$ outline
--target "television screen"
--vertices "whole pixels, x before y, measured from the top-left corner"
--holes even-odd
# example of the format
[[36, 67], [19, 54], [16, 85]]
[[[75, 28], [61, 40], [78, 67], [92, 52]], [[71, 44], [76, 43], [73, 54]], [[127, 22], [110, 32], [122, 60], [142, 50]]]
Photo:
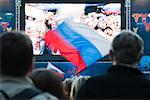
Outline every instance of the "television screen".
[[4, 32], [8, 31], [7, 32], [11, 31], [15, 29], [15, 1], [13, 0], [0, 0], [0, 33]]
[[[121, 30], [122, 12], [121, 7], [121, 2], [116, 2], [104, 3], [106, 2], [92, 3], [87, 2], [81, 3], [51, 3], [45, 2], [47, 3], [33, 2], [26, 2], [25, 5], [25, 32], [31, 39], [33, 43], [34, 51], [33, 49], [34, 55], [43, 55], [44, 53], [45, 47], [45, 43], [43, 39], [43, 37], [47, 30], [54, 30], [58, 27], [57, 26], [65, 19], [60, 15], [69, 16], [69, 15], [71, 11], [72, 13], [73, 11], [76, 16], [78, 12], [76, 12], [75, 13], [73, 9], [77, 9], [78, 8], [72, 8], [75, 7], [71, 5], [85, 6], [84, 9], [84, 10], [80, 15], [79, 19], [77, 18], [79, 20], [75, 20], [79, 23], [87, 25], [93, 30], [97, 32], [97, 33], [101, 35], [109, 41], [113, 41], [112, 40]], [[70, 12], [69, 12], [64, 10], [63, 13], [64, 14], [59, 14], [59, 10], [62, 9], [63, 9], [63, 7], [70, 9]], [[52, 52], [52, 55], [59, 55], [59, 51], [54, 51], [56, 52]]]
[[[54, 62], [61, 61], [66, 61], [60, 54], [59, 50], [57, 50], [53, 51], [53, 50], [46, 47], [45, 45], [45, 41], [43, 41], [43, 37], [47, 31], [48, 30], [55, 30], [63, 21], [62, 15], [66, 16], [75, 15], [77, 15], [73, 17], [77, 17], [78, 21], [76, 20], [77, 23], [80, 23], [86, 25], [89, 27], [98, 34], [100, 35], [109, 41], [111, 41], [115, 35], [119, 33], [121, 29], [124, 29], [126, 25], [125, 20], [125, 0], [74, 0], [76, 1], [70, 0], [24, 0], [20, 3], [22, 3], [21, 10], [21, 17], [20, 24], [21, 30], [25, 30], [26, 34], [33, 40], [34, 54], [37, 62], [38, 61], [56, 61]], [[98, 60], [110, 61], [109, 57], [107, 56]], [[81, 7], [79, 5], [83, 6], [84, 4], [84, 11], [82, 11], [82, 14], [78, 9]], [[61, 14], [59, 13], [60, 9], [64, 11]], [[80, 18], [78, 19], [79, 14], [78, 11], [80, 12]], [[65, 6], [66, 12], [62, 7]], [[77, 10], [77, 12], [74, 11]], [[69, 9], [70, 11], [67, 10]]]

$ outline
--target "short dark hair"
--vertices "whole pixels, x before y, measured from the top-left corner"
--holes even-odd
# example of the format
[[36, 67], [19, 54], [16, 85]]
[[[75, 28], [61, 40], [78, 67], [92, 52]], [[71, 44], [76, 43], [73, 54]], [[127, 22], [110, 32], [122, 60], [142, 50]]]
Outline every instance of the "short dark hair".
[[0, 74], [6, 76], [16, 76], [18, 77], [25, 76], [30, 68], [28, 67], [31, 67], [33, 58], [33, 50], [32, 43], [28, 36], [26, 35], [24, 34], [26, 33], [20, 32], [7, 32], [0, 35], [0, 37], [1, 59], [1, 64], [0, 68], [1, 72]]
[[132, 31], [125, 30], [123, 31], [118, 35], [115, 37], [112, 43], [112, 46], [113, 56], [115, 59], [117, 63], [128, 64], [133, 64], [138, 62], [139, 58], [139, 54], [140, 52], [143, 53], [143, 47], [144, 49], [143, 45], [144, 45], [142, 38], [140, 38], [137, 34], [132, 32]]

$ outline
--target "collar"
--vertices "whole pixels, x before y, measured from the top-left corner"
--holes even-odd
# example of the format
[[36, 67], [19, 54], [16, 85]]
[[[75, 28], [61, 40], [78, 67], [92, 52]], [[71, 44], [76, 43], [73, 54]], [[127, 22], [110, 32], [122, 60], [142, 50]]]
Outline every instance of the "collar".
[[27, 76], [23, 77], [17, 77], [5, 76], [1, 76], [0, 78], [0, 82], [9, 81], [7, 80], [16, 82], [21, 83], [29, 83], [33, 84], [32, 80], [28, 77]]
[[130, 66], [120, 65], [114, 65], [116, 66], [111, 66], [113, 67], [109, 68], [108, 73], [113, 73], [126, 74], [139, 75], [145, 76], [144, 75], [140, 70], [134, 68], [128, 67]]
[[35, 88], [35, 87], [31, 79], [27, 77], [13, 77], [5, 76], [1, 76], [0, 79], [0, 90], [4, 91], [5, 93], [11, 97], [20, 92], [26, 88]]

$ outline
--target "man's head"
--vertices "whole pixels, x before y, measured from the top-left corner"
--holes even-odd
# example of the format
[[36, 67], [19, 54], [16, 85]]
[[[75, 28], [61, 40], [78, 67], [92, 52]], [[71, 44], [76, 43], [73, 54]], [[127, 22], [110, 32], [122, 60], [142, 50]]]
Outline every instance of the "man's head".
[[143, 41], [137, 34], [130, 31], [125, 30], [123, 31], [118, 35], [115, 37], [112, 43], [112, 49], [110, 51], [110, 55], [113, 62], [113, 64], [122, 64], [133, 65], [137, 64], [140, 59], [143, 52], [143, 43], [144, 45]]
[[26, 75], [28, 71], [32, 69], [33, 50], [32, 44], [31, 41], [28, 36], [27, 37], [24, 33], [18, 32], [6, 32], [8, 33], [4, 33], [0, 35], [0, 40], [1, 56], [1, 63], [0, 70], [1, 70], [0, 74], [6, 76], [10, 76], [21, 77]]
[[112, 28], [110, 27], [106, 27], [104, 31], [104, 33], [110, 36], [112, 36], [113, 32]]

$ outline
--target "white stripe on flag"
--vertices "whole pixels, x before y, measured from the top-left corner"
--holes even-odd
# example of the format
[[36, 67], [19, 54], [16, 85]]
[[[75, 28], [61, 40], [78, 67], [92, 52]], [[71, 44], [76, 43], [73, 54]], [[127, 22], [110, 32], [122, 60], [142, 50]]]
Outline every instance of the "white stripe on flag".
[[53, 65], [49, 62], [48, 61], [47, 69], [55, 70], [56, 71], [62, 74], [64, 74], [64, 72], [63, 72], [59, 69]]
[[65, 21], [70, 27], [71, 28], [78, 33], [80, 33], [81, 37], [82, 36], [89, 41], [98, 49], [102, 56], [104, 56], [108, 54], [110, 49], [111, 41], [110, 41], [99, 34], [95, 31], [90, 28], [89, 26], [82, 24], [75, 23], [71, 21], [67, 21], [69, 20]]

